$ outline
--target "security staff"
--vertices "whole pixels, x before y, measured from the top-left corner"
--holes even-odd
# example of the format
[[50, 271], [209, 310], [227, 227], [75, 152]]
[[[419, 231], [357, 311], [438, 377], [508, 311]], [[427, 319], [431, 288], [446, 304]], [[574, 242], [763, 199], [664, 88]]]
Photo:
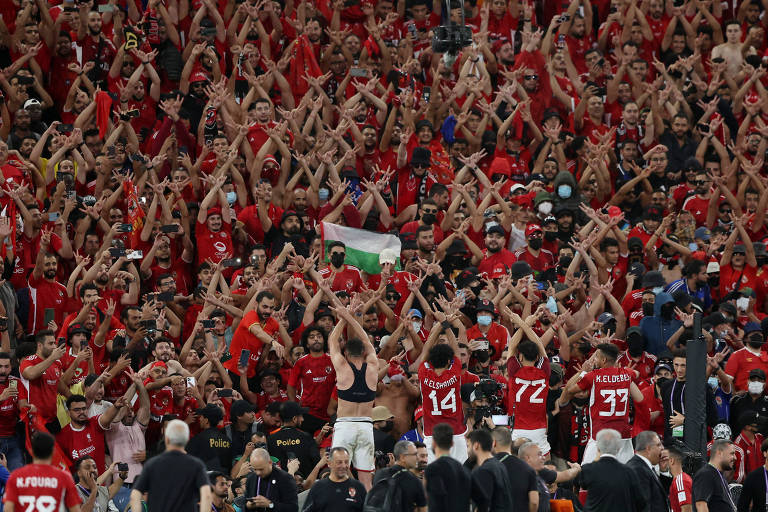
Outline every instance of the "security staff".
[[223, 412], [221, 408], [213, 403], [209, 403], [205, 407], [195, 410], [201, 431], [190, 440], [186, 448], [188, 454], [197, 457], [204, 462], [208, 471], [218, 471], [226, 474], [230, 473], [232, 460], [231, 447], [231, 441], [217, 427], [223, 418]]
[[297, 402], [288, 401], [282, 404], [280, 412], [282, 427], [270, 433], [267, 439], [267, 447], [269, 454], [279, 460], [280, 467], [287, 468], [288, 460], [295, 458], [299, 460], [300, 466], [299, 472], [306, 477], [320, 460], [319, 450], [316, 441], [308, 434], [298, 428], [303, 420], [303, 414], [307, 413], [308, 409], [300, 406]]

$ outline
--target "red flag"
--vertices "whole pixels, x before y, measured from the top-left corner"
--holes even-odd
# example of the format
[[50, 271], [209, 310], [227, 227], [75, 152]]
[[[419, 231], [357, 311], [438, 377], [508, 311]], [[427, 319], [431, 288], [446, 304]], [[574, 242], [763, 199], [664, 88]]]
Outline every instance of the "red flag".
[[131, 248], [135, 248], [138, 244], [140, 233], [143, 227], [145, 214], [139, 203], [139, 199], [137, 193], [136, 188], [131, 180], [125, 180], [123, 183], [123, 194], [126, 199], [125, 201], [127, 213], [128, 221], [133, 227], [131, 234]]
[[[25, 445], [28, 453], [32, 454], [31, 442], [31, 438], [34, 432], [44, 432], [50, 434], [45, 425], [41, 417], [34, 413], [30, 413], [28, 408], [21, 409], [21, 418], [25, 425], [26, 437]], [[73, 461], [61, 448], [57, 443], [55, 443], [52, 461], [52, 465], [56, 466], [65, 471], [70, 472], [73, 465]]]
[[311, 43], [306, 35], [302, 34], [297, 40], [293, 47], [288, 76], [289, 83], [296, 99], [300, 100], [309, 89], [309, 85], [305, 79], [305, 75], [316, 77], [322, 76], [322, 72], [314, 54]]

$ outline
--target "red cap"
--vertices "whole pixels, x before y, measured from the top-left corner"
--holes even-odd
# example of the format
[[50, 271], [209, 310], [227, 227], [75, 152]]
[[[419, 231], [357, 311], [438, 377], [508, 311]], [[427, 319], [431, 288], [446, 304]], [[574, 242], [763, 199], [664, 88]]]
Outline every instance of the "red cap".
[[617, 206], [611, 206], [607, 208], [608, 215], [612, 218], [618, 217], [622, 214], [622, 210]]
[[422, 418], [424, 414], [423, 408], [424, 407], [420, 406], [416, 408], [414, 412], [414, 418], [417, 422], [420, 418]]
[[161, 361], [156, 361], [151, 365], [150, 369], [153, 369], [157, 367], [161, 367], [167, 369], [167, 365], [165, 362]]
[[220, 215], [222, 214], [222, 210], [220, 206], [214, 206], [216, 207], [209, 208], [207, 212], [208, 217], [209, 216], [214, 215]]
[[279, 163], [273, 155], [269, 154], [267, 155], [266, 155], [263, 161], [262, 165], [269, 163], [272, 163], [278, 167], [280, 167]]
[[204, 72], [200, 71], [194, 73], [190, 76], [189, 83], [202, 82], [208, 82], [210, 81], [208, 77]]
[[699, 251], [695, 251], [691, 254], [691, 258], [694, 259], [702, 261], [708, 261], [708, 258], [706, 252], [698, 250]]
[[531, 223], [526, 226], [525, 231], [525, 238], [529, 237], [532, 233], [538, 232], [542, 232], [542, 228], [539, 224]]

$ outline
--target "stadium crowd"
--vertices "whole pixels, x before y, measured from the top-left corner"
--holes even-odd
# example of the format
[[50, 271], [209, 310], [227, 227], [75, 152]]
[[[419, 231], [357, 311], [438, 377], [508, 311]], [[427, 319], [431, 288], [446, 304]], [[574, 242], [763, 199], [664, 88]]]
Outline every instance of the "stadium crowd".
[[[768, 2], [764, 0], [594, 0], [0, 0], [0, 481], [5, 511], [360, 511], [591, 511], [765, 511], [768, 506], [768, 350], [768, 173]], [[694, 454], [685, 443], [687, 344], [706, 343], [706, 454]], [[467, 26], [472, 40], [455, 52], [435, 39]], [[702, 338], [692, 334], [696, 315], [702, 318]]]

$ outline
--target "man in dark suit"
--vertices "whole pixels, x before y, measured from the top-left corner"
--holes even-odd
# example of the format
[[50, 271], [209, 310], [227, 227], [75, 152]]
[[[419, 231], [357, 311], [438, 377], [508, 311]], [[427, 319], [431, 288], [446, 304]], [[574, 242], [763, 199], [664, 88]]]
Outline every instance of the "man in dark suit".
[[664, 511], [669, 510], [669, 490], [670, 478], [665, 476], [660, 477], [656, 473], [654, 466], [659, 465], [660, 471], [667, 471], [669, 463], [668, 456], [664, 452], [661, 440], [656, 432], [650, 431], [643, 431], [636, 436], [635, 455], [625, 464], [634, 470], [637, 475], [640, 489], [646, 502], [642, 512]]
[[598, 458], [595, 462], [583, 465], [578, 481], [579, 485], [588, 492], [584, 508], [585, 512], [613, 512], [617, 511], [632, 512], [640, 512], [646, 509], [646, 502], [638, 483], [636, 473], [630, 468], [618, 461], [616, 457], [622, 445], [621, 433], [612, 429], [603, 429], [597, 434], [596, 439]]

